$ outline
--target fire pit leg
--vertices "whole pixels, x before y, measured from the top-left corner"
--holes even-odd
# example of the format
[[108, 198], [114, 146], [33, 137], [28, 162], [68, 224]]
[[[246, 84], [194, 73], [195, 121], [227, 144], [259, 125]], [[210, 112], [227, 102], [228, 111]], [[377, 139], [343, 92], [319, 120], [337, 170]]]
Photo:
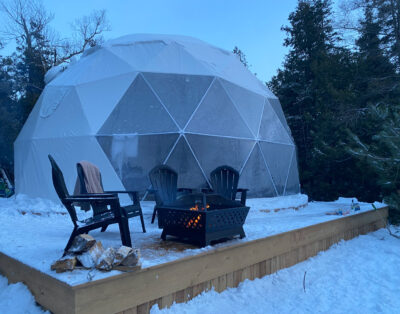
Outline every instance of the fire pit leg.
[[165, 241], [166, 239], [166, 233], [165, 228], [162, 232], [161, 237], [161, 239]]
[[240, 239], [243, 239], [245, 237], [245, 233], [243, 229], [243, 227], [241, 227], [240, 235]]
[[204, 247], [205, 247], [209, 245], [210, 245], [211, 241], [207, 239], [203, 239], [205, 240], [199, 241], [201, 242], [201, 246]]

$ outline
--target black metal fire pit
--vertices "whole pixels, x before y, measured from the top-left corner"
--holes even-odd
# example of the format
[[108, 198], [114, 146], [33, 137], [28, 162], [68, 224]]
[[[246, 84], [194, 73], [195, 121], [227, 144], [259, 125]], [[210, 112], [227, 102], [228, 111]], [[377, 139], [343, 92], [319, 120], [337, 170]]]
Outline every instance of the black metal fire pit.
[[207, 246], [213, 241], [227, 238], [231, 238], [237, 235], [241, 238], [245, 237], [243, 226], [250, 208], [243, 205], [239, 202], [228, 200], [219, 195], [209, 194], [191, 194], [183, 197], [174, 204], [160, 207], [158, 211], [160, 225], [163, 229], [161, 237], [165, 241], [167, 235], [175, 236], [187, 240], [191, 242], [195, 242], [201, 246]]

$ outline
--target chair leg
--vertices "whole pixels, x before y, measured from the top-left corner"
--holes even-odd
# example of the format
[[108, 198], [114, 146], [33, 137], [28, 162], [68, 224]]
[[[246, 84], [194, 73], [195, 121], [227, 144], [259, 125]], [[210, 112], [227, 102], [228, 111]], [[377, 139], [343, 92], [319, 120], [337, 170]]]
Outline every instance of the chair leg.
[[109, 225], [106, 225], [101, 228], [101, 232], [105, 232], [108, 226]]
[[157, 210], [155, 207], [153, 211], [151, 223], [153, 224], [155, 220]]
[[142, 209], [140, 209], [140, 218], [142, 227], [143, 233], [146, 233], [146, 229], [145, 227], [144, 220], [143, 216]]
[[119, 226], [121, 239], [122, 245], [130, 247], [132, 247], [131, 239], [130, 234], [129, 226], [127, 217], [121, 216], [119, 222], [118, 221]]
[[67, 254], [68, 250], [71, 246], [74, 239], [78, 234], [79, 236], [79, 232], [77, 232], [77, 229], [74, 229], [70, 236], [70, 237], [64, 250], [63, 257]]

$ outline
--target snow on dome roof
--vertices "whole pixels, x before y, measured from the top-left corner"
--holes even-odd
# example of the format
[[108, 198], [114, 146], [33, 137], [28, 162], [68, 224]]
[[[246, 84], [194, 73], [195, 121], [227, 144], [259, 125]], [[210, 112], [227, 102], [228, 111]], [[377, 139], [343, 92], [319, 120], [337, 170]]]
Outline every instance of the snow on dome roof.
[[[232, 52], [222, 49], [195, 38], [187, 36], [150, 34], [132, 34], [113, 39], [85, 51], [80, 61], [70, 70], [71, 75], [64, 74], [56, 84], [60, 85], [64, 84], [72, 85], [80, 82], [79, 75], [85, 75], [85, 82], [90, 78], [84, 69], [87, 63], [98, 63], [103, 66], [106, 61], [110, 67], [113, 62], [119, 63], [124, 62], [131, 67], [130, 71], [145, 72], [206, 75], [217, 76], [264, 96], [271, 98], [276, 98], [274, 94], [246, 68]], [[99, 79], [95, 72], [90, 79], [94, 80]]]
[[172, 42], [183, 43], [200, 43], [205, 45], [212, 46], [205, 42], [193, 37], [180, 35], [156, 34], [131, 34], [123, 36], [107, 41], [103, 46], [108, 46], [122, 44], [132, 44], [145, 42], [158, 41], [163, 41], [167, 44]]

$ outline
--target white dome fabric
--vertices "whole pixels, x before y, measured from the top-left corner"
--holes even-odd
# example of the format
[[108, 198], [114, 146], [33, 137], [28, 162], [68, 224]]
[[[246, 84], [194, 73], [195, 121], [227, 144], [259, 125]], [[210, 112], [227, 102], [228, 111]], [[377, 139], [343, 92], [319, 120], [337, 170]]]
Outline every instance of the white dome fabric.
[[165, 35], [136, 34], [114, 39], [86, 51], [81, 58], [49, 82], [15, 142], [15, 176], [17, 193], [27, 194], [31, 196], [57, 199], [51, 180], [51, 173], [47, 155], [52, 154], [62, 169], [71, 193], [76, 179], [76, 162], [86, 160], [96, 163], [102, 172], [105, 189], [121, 189], [145, 191], [149, 187], [148, 172], [157, 164], [167, 164], [179, 173], [179, 187], [201, 188], [209, 185], [208, 175], [213, 169], [224, 164], [232, 166], [241, 172], [239, 187], [249, 188], [249, 196], [274, 196], [298, 193], [300, 189], [295, 147], [279, 101], [266, 86], [244, 67], [234, 54], [190, 37]]

